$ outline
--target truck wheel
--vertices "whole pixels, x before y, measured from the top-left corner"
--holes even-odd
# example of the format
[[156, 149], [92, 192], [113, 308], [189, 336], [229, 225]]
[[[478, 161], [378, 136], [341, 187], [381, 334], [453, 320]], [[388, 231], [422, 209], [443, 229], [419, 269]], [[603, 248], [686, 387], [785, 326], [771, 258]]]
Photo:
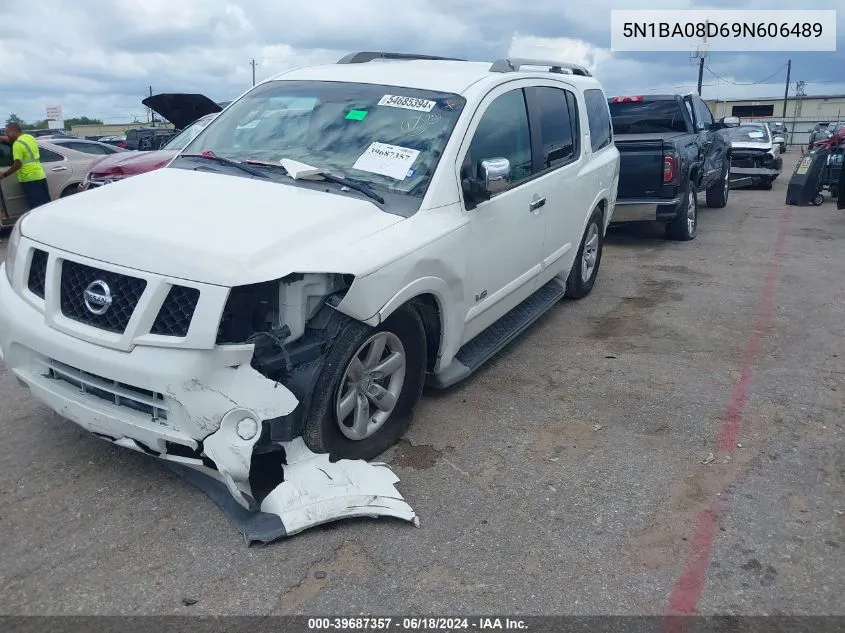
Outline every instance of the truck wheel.
[[771, 190], [773, 187], [773, 181], [768, 179], [764, 180], [762, 180], [759, 185], [759, 188], [763, 190]]
[[588, 222], [574, 263], [566, 282], [566, 296], [575, 299], [583, 298], [590, 293], [595, 283], [601, 262], [603, 247], [603, 218], [602, 213], [599, 209], [595, 209]]
[[708, 207], [715, 208], [724, 208], [727, 203], [730, 187], [730, 161], [728, 160], [724, 169], [724, 173], [720, 179], [706, 190], [706, 203]]
[[668, 239], [680, 241], [689, 241], [695, 238], [697, 231], [698, 209], [697, 196], [697, 192], [694, 184], [690, 183], [686, 196], [686, 202], [681, 210], [674, 220], [667, 225], [666, 230], [666, 235]]
[[379, 326], [374, 328], [351, 319], [344, 325], [327, 354], [323, 368], [315, 386], [302, 437], [310, 449], [319, 453], [329, 453], [333, 459], [372, 459], [397, 442], [408, 428], [423, 388], [426, 359], [426, 343], [424, 327], [418, 313], [406, 305], [395, 312]]
[[816, 206], [820, 206], [824, 203], [824, 199], [823, 194], [819, 193], [817, 194], [816, 194], [812, 200], [813, 205]]

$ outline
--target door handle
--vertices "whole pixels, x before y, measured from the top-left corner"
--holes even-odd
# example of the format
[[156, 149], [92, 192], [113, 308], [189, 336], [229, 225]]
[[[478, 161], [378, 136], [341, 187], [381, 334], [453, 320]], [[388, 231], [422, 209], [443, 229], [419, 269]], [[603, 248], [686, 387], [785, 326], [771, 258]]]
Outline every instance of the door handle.
[[58, 167], [54, 167], [50, 170], [54, 172], [63, 171], [67, 170], [68, 168], [64, 166], [60, 166]]
[[529, 202], [529, 209], [532, 213], [536, 211], [545, 205], [546, 201], [546, 197], [535, 197], [533, 200]]

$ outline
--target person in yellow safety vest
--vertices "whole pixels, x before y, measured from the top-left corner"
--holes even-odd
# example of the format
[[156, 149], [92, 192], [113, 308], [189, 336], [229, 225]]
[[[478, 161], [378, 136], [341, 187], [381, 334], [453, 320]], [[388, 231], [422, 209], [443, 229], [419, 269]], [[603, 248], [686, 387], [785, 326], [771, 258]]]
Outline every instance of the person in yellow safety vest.
[[11, 167], [4, 172], [0, 172], [0, 181], [18, 171], [18, 178], [31, 210], [51, 201], [45, 173], [40, 161], [40, 153], [36, 139], [31, 134], [24, 134], [17, 123], [11, 122], [6, 124], [6, 137], [0, 137], [0, 141], [8, 140], [12, 145], [14, 162]]

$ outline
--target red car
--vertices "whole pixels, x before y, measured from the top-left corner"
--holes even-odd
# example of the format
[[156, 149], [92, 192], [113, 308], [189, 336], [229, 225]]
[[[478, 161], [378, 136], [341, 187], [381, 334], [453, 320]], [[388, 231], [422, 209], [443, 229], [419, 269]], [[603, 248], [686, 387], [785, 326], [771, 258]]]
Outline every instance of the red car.
[[168, 164], [223, 108], [203, 95], [187, 94], [160, 94], [146, 99], [142, 102], [182, 131], [165, 144], [162, 149], [151, 151], [133, 151], [105, 156], [91, 165], [79, 189], [84, 190], [101, 186], [122, 179], [161, 168]]

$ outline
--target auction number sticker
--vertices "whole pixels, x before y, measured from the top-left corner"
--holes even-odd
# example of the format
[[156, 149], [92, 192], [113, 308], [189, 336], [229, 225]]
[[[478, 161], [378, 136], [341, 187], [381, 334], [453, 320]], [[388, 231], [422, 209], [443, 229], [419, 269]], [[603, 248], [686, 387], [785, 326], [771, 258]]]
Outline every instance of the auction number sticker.
[[359, 157], [353, 165], [354, 169], [382, 175], [401, 181], [407, 177], [412, 166], [421, 151], [399, 146], [391, 145], [378, 142], [373, 142]]
[[812, 159], [808, 156], [802, 159], [799, 164], [796, 170], [796, 174], [802, 175], [807, 173], [812, 162]]
[[434, 101], [406, 96], [388, 95], [384, 95], [379, 101], [377, 105], [400, 108], [424, 112], [430, 112], [437, 103]]

